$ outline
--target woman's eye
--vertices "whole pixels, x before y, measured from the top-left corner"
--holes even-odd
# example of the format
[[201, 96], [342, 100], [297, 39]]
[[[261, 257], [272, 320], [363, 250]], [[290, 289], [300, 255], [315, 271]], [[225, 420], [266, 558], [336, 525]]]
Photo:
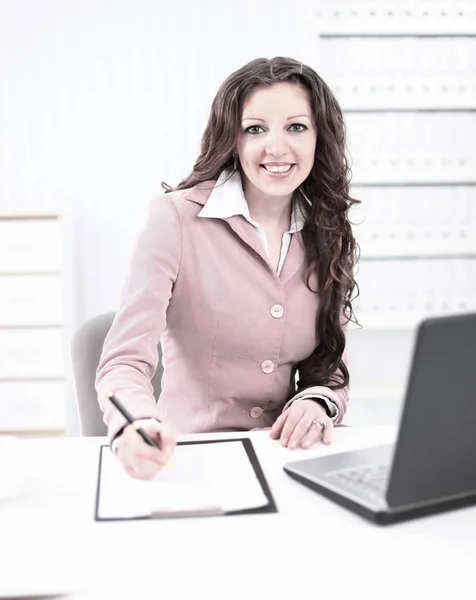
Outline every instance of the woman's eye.
[[301, 132], [307, 129], [307, 127], [306, 126], [301, 124], [296, 123], [291, 125], [290, 125], [289, 129], [294, 132]]
[[[307, 128], [305, 125], [297, 123], [293, 123], [295, 124], [291, 124], [288, 128], [289, 131], [298, 133], [307, 130]], [[258, 125], [248, 127], [245, 131], [245, 133], [248, 133], [252, 135], [256, 135], [264, 131], [263, 127]]]
[[245, 132], [245, 133], [249, 133], [254, 135], [259, 133], [262, 128], [261, 126], [255, 125], [256, 126], [251, 126], [246, 129]]

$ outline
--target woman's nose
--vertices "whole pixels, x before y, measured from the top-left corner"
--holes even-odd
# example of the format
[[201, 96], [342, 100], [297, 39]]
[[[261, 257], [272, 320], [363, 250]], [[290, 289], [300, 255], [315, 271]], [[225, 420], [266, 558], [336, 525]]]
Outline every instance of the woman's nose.
[[265, 149], [268, 154], [275, 156], [282, 156], [287, 152], [288, 148], [286, 141], [283, 136], [275, 135], [270, 137], [267, 144]]

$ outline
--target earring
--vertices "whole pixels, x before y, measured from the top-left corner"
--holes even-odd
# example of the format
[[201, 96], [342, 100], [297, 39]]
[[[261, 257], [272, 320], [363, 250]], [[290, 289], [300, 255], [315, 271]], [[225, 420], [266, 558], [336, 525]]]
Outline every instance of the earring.
[[237, 154], [233, 154], [233, 167], [236, 172], [238, 169], [238, 158]]

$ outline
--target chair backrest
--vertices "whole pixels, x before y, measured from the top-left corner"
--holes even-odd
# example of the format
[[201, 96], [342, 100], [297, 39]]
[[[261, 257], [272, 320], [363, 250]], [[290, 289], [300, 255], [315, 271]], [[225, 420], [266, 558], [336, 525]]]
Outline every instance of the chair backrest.
[[[108, 431], [103, 420], [103, 415], [98, 403], [95, 387], [96, 372], [106, 336], [109, 331], [116, 313], [112, 312], [97, 316], [85, 322], [76, 332], [73, 337], [71, 347], [72, 363], [75, 383], [81, 434], [83, 436], [105, 436]], [[152, 381], [156, 399], [160, 395], [162, 372], [161, 348], [159, 344], [159, 361], [157, 369]]]

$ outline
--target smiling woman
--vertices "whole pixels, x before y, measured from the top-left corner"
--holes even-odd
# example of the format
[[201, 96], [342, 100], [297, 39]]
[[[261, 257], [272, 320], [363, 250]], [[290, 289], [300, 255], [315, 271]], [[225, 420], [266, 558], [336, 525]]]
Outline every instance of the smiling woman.
[[302, 87], [286, 82], [282, 82], [266, 87], [257, 89], [244, 103], [242, 125], [238, 138], [237, 148], [243, 175], [243, 188], [248, 204], [256, 205], [256, 209], [263, 204], [263, 197], [268, 197], [273, 204], [289, 205], [292, 193], [307, 179], [313, 165], [317, 134], [308, 95]]
[[[137, 243], [116, 319], [106, 340], [97, 375], [97, 389], [113, 448], [132, 477], [152, 478], [172, 454], [175, 443], [175, 431], [188, 432], [270, 428], [270, 435], [291, 449], [299, 445], [306, 448], [320, 440], [330, 444], [334, 425], [342, 423], [347, 407], [349, 383], [345, 342], [346, 325], [353, 316], [352, 303], [357, 248], [348, 217], [349, 208], [357, 201], [349, 197], [349, 173], [345, 153], [345, 129], [341, 109], [327, 85], [313, 69], [290, 58], [256, 59], [230, 75], [217, 92], [202, 140], [201, 151], [189, 177], [151, 202], [149, 220]], [[148, 447], [107, 401], [106, 394], [112, 390], [160, 446], [160, 450]], [[158, 342], [162, 341], [164, 374], [161, 395], [156, 403], [150, 382], [158, 364]]]
[[311, 109], [308, 95], [302, 87], [286, 82], [282, 82], [256, 89], [246, 100], [243, 107], [243, 116], [237, 138], [237, 152], [240, 161], [243, 191], [253, 220], [261, 224], [266, 232], [269, 258], [273, 265], [279, 265], [282, 235], [288, 230], [292, 195], [308, 177], [313, 165], [316, 143], [316, 127]]

